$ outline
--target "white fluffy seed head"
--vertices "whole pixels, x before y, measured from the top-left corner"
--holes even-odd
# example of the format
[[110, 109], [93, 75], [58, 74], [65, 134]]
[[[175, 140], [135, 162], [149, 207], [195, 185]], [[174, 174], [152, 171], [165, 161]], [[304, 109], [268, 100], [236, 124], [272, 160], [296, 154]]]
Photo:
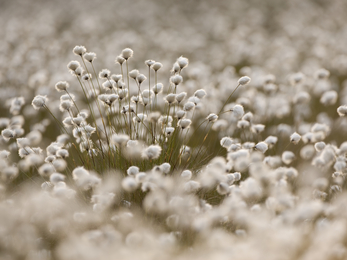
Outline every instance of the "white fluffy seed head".
[[227, 183], [223, 182], [222, 182], [218, 184], [217, 187], [217, 192], [221, 195], [226, 195], [231, 192], [230, 188]]
[[196, 91], [195, 90], [194, 96], [198, 97], [200, 99], [204, 98], [206, 95], [206, 91], [204, 89], [200, 89]]
[[247, 112], [247, 113], [243, 115], [242, 120], [247, 120], [245, 121], [251, 122], [253, 118], [253, 113], [251, 112]]
[[32, 106], [37, 110], [43, 107], [47, 101], [47, 96], [44, 96], [39, 95], [35, 96], [35, 97], [32, 102]]
[[52, 164], [48, 163], [46, 163], [42, 165], [38, 168], [38, 173], [43, 177], [48, 177], [53, 173], [54, 173], [56, 169], [55, 168]]
[[188, 66], [189, 62], [190, 61], [186, 58], [182, 56], [177, 59], [177, 63], [179, 66], [181, 70], [186, 67]]
[[185, 117], [186, 113], [187, 112], [183, 110], [179, 110], [176, 112], [176, 116], [178, 119], [179, 120]]
[[165, 135], [169, 136], [174, 132], [175, 128], [173, 127], [166, 127], [165, 130]]
[[86, 52], [83, 56], [83, 58], [87, 61], [91, 63], [95, 60], [93, 59], [96, 59], [96, 53], [92, 52]]
[[60, 111], [64, 112], [65, 111], [69, 111], [72, 106], [73, 106], [73, 102], [69, 100], [64, 100], [60, 102], [60, 106], [59, 107]]
[[245, 120], [239, 120], [237, 123], [237, 127], [243, 129], [248, 128], [250, 126], [250, 122]]
[[108, 79], [110, 77], [111, 73], [108, 69], [102, 69], [99, 73], [99, 78], [102, 79]]
[[301, 136], [296, 132], [294, 132], [290, 137], [290, 142], [291, 142], [296, 145], [297, 144], [300, 142], [301, 138]]
[[136, 78], [139, 83], [140, 84], [144, 82], [147, 78], [144, 74], [139, 74]]
[[126, 48], [122, 50], [121, 56], [126, 60], [127, 60], [133, 56], [133, 50], [129, 48]]
[[171, 165], [170, 164], [166, 162], [166, 163], [161, 164], [159, 167], [161, 172], [165, 174], [168, 174], [169, 173], [171, 169]]
[[69, 154], [68, 150], [64, 149], [59, 149], [56, 153], [56, 157], [65, 159], [66, 158], [70, 155]]
[[265, 127], [265, 125], [261, 124], [254, 124], [253, 126], [252, 124], [251, 131], [253, 132], [257, 134], [258, 134], [264, 131]]
[[10, 139], [15, 137], [15, 132], [13, 130], [9, 129], [6, 129], [2, 130], [1, 134], [3, 138], [7, 141]]
[[287, 164], [287, 165], [291, 163], [295, 158], [295, 154], [293, 152], [289, 151], [284, 151], [282, 154], [282, 159], [283, 163]]
[[58, 92], [62, 91], [66, 91], [69, 86], [68, 82], [64, 81], [60, 81], [56, 83], [55, 86], [55, 87]]
[[132, 166], [128, 168], [127, 173], [129, 176], [134, 176], [139, 173], [139, 167], [135, 166]]
[[333, 91], [327, 91], [321, 96], [320, 103], [321, 103], [326, 106], [334, 105], [337, 101], [338, 95], [336, 91], [332, 90]]
[[233, 116], [237, 118], [237, 119], [241, 119], [242, 118], [244, 114], [244, 110], [243, 106], [239, 105], [235, 105], [232, 110]]
[[162, 150], [161, 146], [157, 145], [152, 145], [148, 147], [147, 147], [142, 154], [143, 158], [150, 160], [157, 159], [160, 155]]
[[209, 114], [206, 118], [209, 122], [213, 122], [217, 121], [218, 117], [219, 116], [213, 113]]
[[73, 49], [73, 53], [78, 56], [82, 56], [85, 52], [86, 54], [86, 48], [83, 46], [75, 46]]
[[172, 104], [176, 102], [176, 94], [171, 93], [167, 95], [164, 99], [168, 104]]
[[342, 105], [344, 106], [339, 106], [337, 109], [337, 113], [338, 113], [340, 117], [345, 116], [347, 115], [347, 105]]
[[315, 72], [315, 78], [318, 79], [326, 79], [330, 76], [330, 72], [327, 70], [323, 68], [320, 69]]
[[138, 184], [136, 180], [135, 179], [135, 178], [129, 176], [129, 177], [124, 178], [122, 181], [122, 187], [125, 191], [129, 192], [133, 192], [138, 188]]
[[163, 84], [161, 83], [157, 83], [152, 89], [153, 91], [156, 95], [160, 93], [163, 89]]
[[145, 63], [148, 67], [150, 67], [156, 62], [153, 60], [146, 60]]
[[265, 142], [260, 142], [256, 144], [254, 148], [259, 151], [263, 153], [265, 153], [268, 149], [268, 144]]
[[64, 177], [66, 176], [60, 173], [52, 173], [50, 176], [50, 182], [55, 185], [59, 183], [60, 182], [64, 182], [66, 177]]
[[18, 138], [16, 139], [18, 147], [23, 148], [27, 146], [30, 146], [30, 140], [27, 138]]
[[220, 145], [225, 148], [228, 149], [233, 143], [233, 142], [232, 138], [228, 137], [223, 137], [220, 142]]
[[235, 181], [239, 181], [241, 178], [241, 173], [239, 172], [235, 172], [233, 173], [235, 180]]
[[177, 74], [170, 77], [170, 82], [174, 84], [176, 86], [180, 84], [182, 81], [183, 83], [183, 77], [181, 75]]
[[159, 62], [155, 62], [151, 67], [154, 71], [157, 71], [162, 68], [163, 65]]
[[251, 78], [247, 76], [245, 76], [241, 77], [238, 81], [239, 86], [240, 85], [244, 85], [248, 84], [251, 80]]
[[315, 154], [316, 152], [314, 146], [310, 144], [306, 145], [300, 150], [300, 157], [305, 160], [307, 160], [312, 159], [312, 158]]
[[188, 112], [189, 111], [190, 111], [195, 108], [195, 104], [194, 103], [189, 101], [190, 102], [185, 103], [184, 107], [183, 108], [184, 110]]
[[314, 148], [315, 148], [317, 152], [319, 152], [323, 151], [326, 146], [325, 142], [317, 142], [316, 144], [315, 142]]
[[189, 128], [189, 125], [190, 127], [192, 121], [189, 119], [184, 119], [186, 118], [182, 119], [178, 121], [178, 125], [183, 129]]
[[72, 71], [76, 71], [76, 69], [80, 67], [80, 63], [77, 61], [70, 61], [67, 66], [68, 69]]
[[185, 170], [181, 173], [181, 177], [186, 180], [190, 180], [192, 176], [192, 172], [189, 170]]
[[112, 90], [114, 85], [116, 84], [115, 81], [111, 80], [108, 80], [102, 83], [102, 87], [107, 90]]
[[136, 79], [139, 74], [140, 74], [138, 70], [136, 69], [134, 69], [129, 72], [129, 77], [134, 78], [132, 79]]
[[111, 143], [112, 143], [118, 146], [124, 146], [127, 142], [130, 139], [128, 135], [124, 134], [113, 134], [111, 137]]
[[84, 72], [83, 66], [82, 68], [81, 66], [77, 68], [76, 69], [72, 74], [73, 75], [78, 76], [82, 76]]
[[270, 146], [272, 146], [276, 144], [278, 140], [278, 137], [276, 136], [269, 136], [263, 141], [266, 143]]
[[182, 92], [178, 94], [177, 93], [176, 98], [177, 102], [180, 103], [183, 101], [187, 94], [186, 92]]
[[120, 55], [116, 57], [115, 63], [117, 64], [117, 63], [121, 65], [125, 62], [125, 59]]

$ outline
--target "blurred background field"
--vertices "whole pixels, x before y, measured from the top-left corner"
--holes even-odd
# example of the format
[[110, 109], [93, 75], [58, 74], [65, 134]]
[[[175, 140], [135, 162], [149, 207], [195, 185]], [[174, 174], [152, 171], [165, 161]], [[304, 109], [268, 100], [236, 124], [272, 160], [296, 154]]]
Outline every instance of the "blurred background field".
[[[77, 80], [68, 70], [67, 65], [71, 60], [82, 60], [71, 52], [76, 45], [82, 45], [97, 55], [94, 65], [97, 72], [107, 68], [113, 73], [121, 73], [115, 59], [126, 48], [131, 48], [135, 54], [129, 61], [130, 70], [135, 69], [146, 75], [148, 68], [143, 61], [151, 59], [162, 63], [163, 67], [158, 72], [158, 81], [164, 84], [164, 95], [168, 94], [172, 65], [181, 55], [189, 59], [189, 66], [182, 71], [183, 82], [176, 87], [178, 92], [187, 92], [187, 97], [196, 97], [196, 90], [205, 89], [206, 97], [197, 100], [193, 112], [187, 113], [192, 120], [191, 128], [195, 129], [211, 113], [217, 113], [237, 85], [240, 77], [249, 75], [251, 82], [237, 90], [225, 107], [230, 113], [221, 114], [206, 141], [202, 141], [207, 128], [199, 129], [188, 144], [194, 148], [201, 146], [201, 154], [207, 156], [188, 165], [193, 172], [180, 178], [183, 167], [164, 173], [163, 166], [154, 167], [158, 161], [139, 160], [147, 183], [142, 183], [124, 169], [106, 167], [105, 163], [93, 168], [90, 159], [91, 153], [74, 149], [71, 143], [59, 146], [69, 149], [70, 157], [64, 158], [69, 166], [61, 167], [63, 175], [55, 182], [31, 166], [25, 172], [27, 157], [20, 158], [15, 137], [9, 141], [0, 136], [0, 224], [0, 259], [117, 259], [133, 259], [143, 254], [149, 259], [170, 259], [179, 256], [183, 259], [232, 259], [256, 259], [265, 255], [270, 259], [345, 259], [347, 244], [345, 212], [346, 164], [347, 107], [342, 107], [345, 112], [339, 115], [336, 110], [347, 103], [347, 0], [236, 0], [214, 1], [182, 0], [99, 0], [0, 0], [0, 126], [16, 129], [22, 138], [33, 132], [43, 134], [35, 146], [41, 146], [40, 158], [49, 157], [48, 147], [62, 132], [46, 109], [35, 110], [31, 104], [36, 95], [47, 95], [47, 107], [61, 121], [68, 113], [59, 111], [60, 95], [55, 88], [57, 81], [69, 81], [69, 91], [76, 96], [76, 104], [81, 108], [88, 107]], [[71, 172], [82, 163], [76, 159], [81, 155], [89, 164], [84, 165], [93, 184], [84, 184]], [[254, 146], [269, 136], [278, 137], [278, 142], [267, 142], [264, 154]], [[23, 97], [26, 103], [15, 112], [11, 111], [16, 97]], [[222, 149], [220, 139], [230, 136], [234, 144]], [[164, 114], [167, 105], [161, 95], [158, 109]], [[295, 131], [301, 136], [297, 145], [290, 137]], [[2, 172], [8, 165], [15, 172], [12, 177]], [[244, 109], [239, 115], [231, 110], [240, 105]], [[34, 185], [17, 185], [32, 178]], [[122, 181], [123, 176], [134, 185], [134, 189]], [[288, 158], [283, 155], [284, 150], [294, 152]], [[137, 92], [135, 81], [131, 81], [133, 92]], [[248, 124], [245, 131], [239, 122]], [[242, 116], [251, 111], [248, 120]], [[163, 141], [163, 152], [169, 146]], [[88, 124], [97, 124], [88, 117]], [[100, 151], [94, 158], [101, 159]]]

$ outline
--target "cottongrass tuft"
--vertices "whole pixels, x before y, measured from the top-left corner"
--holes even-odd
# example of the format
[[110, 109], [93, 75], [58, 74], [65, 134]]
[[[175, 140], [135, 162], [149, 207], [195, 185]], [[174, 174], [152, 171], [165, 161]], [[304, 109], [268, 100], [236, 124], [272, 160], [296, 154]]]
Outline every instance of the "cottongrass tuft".
[[238, 81], [238, 84], [241, 85], [246, 85], [246, 84], [250, 83], [251, 79], [251, 78], [247, 76], [245, 76], [241, 77]]
[[38, 95], [36, 96], [35, 97], [32, 102], [32, 107], [33, 105], [34, 109], [38, 110], [43, 107], [44, 107], [48, 99], [47, 100], [47, 96]]
[[157, 159], [160, 155], [162, 150], [161, 146], [157, 145], [152, 145], [148, 147], [143, 151], [142, 157], [146, 159], [151, 160]]

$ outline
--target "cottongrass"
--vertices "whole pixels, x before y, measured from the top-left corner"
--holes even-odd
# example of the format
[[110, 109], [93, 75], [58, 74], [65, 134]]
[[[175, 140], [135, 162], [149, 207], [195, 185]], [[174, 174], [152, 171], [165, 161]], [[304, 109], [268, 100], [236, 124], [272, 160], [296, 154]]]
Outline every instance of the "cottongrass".
[[[42, 150], [48, 121], [43, 121], [29, 130], [25, 126], [26, 118], [20, 115], [21, 108], [11, 110], [12, 118], [1, 118], [1, 143], [5, 148], [0, 153], [0, 208], [2, 223], [0, 233], [1, 258], [8, 259], [117, 259], [152, 258], [171, 259], [255, 259], [265, 255], [267, 259], [344, 259], [346, 255], [345, 183], [347, 144], [331, 134], [342, 125], [345, 114], [331, 89], [326, 89], [318, 95], [316, 90], [300, 84], [310, 76], [299, 73], [292, 75], [286, 84], [292, 84], [295, 98], [288, 101], [287, 88], [277, 87], [275, 76], [267, 75], [260, 88], [247, 76], [233, 79], [227, 95], [213, 89], [189, 88], [194, 80], [186, 72], [192, 64], [182, 55], [174, 62], [170, 77], [163, 83], [158, 83], [158, 76], [165, 68], [161, 63], [150, 60], [145, 61], [146, 75], [131, 66], [137, 54], [127, 47], [116, 59], [116, 72], [106, 69], [95, 72], [96, 55], [82, 46], [76, 46], [73, 51], [82, 61], [71, 61], [68, 66], [73, 75], [74, 83], [60, 80], [54, 87], [64, 95], [56, 104], [61, 109], [54, 109], [47, 96], [37, 95], [31, 103], [36, 110], [50, 117], [50, 121], [61, 133]], [[305, 112], [316, 113], [311, 105], [321, 103], [325, 105], [312, 121], [308, 121]], [[330, 74], [327, 70], [318, 70], [313, 79], [327, 81]], [[334, 114], [324, 111], [329, 105]], [[21, 101], [15, 105], [25, 106]]]

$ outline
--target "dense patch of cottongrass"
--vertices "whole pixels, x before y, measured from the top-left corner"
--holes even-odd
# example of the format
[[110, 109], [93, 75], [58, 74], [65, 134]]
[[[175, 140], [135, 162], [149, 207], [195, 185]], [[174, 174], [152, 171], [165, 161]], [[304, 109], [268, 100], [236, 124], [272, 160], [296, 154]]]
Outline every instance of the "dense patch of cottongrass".
[[[291, 75], [285, 87], [277, 83], [273, 74], [265, 75], [262, 82], [256, 82], [247, 76], [233, 77], [225, 89], [190, 87], [197, 82], [186, 72], [192, 64], [182, 55], [173, 64], [170, 77], [159, 83], [159, 75], [165, 68], [160, 62], [145, 60], [144, 69], [132, 67], [137, 54], [127, 47], [115, 60], [114, 69], [96, 70], [97, 56], [82, 46], [76, 46], [73, 51], [81, 60], [69, 62], [68, 68], [72, 75], [70, 79], [60, 79], [53, 87], [62, 95], [53, 108], [51, 95], [37, 95], [31, 103], [37, 113], [43, 113], [50, 117], [27, 130], [21, 111], [25, 103], [22, 97], [12, 99], [9, 118], [0, 118], [2, 151], [0, 151], [0, 208], [2, 223], [0, 234], [1, 257], [40, 259], [76, 259], [157, 258], [172, 259], [176, 257], [200, 259], [251, 259], [266, 255], [266, 259], [343, 259], [346, 255], [345, 185], [347, 144], [331, 134], [335, 129], [343, 126], [345, 111], [344, 104], [337, 104], [341, 94], [329, 84], [329, 71], [320, 68], [312, 78], [299, 72]], [[50, 122], [59, 129], [60, 134], [44, 148], [42, 142]]]

